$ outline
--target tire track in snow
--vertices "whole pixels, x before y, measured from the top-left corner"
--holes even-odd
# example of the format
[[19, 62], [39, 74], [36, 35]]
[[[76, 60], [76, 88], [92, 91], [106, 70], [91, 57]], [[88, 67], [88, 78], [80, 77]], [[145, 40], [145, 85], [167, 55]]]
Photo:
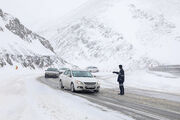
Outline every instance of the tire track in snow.
[[[90, 93], [72, 93], [69, 91], [66, 92], [86, 99], [93, 103], [103, 106], [109, 109], [111, 109], [130, 116], [138, 120], [145, 120], [143, 119], [150, 120], [156, 120], [154, 119], [161, 120], [179, 120], [180, 118], [180, 103], [178, 102], [167, 100], [166, 100], [159, 98], [148, 96], [141, 94], [135, 93], [138, 91], [134, 92], [132, 87], [129, 91], [128, 89], [125, 96], [121, 96], [117, 95], [117, 88], [116, 90], [108, 89], [102, 89], [100, 93], [96, 94]], [[60, 79], [46, 79], [43, 77], [39, 77], [38, 80], [42, 82], [55, 89], [57, 89], [58, 85], [58, 80]], [[159, 95], [161, 95], [160, 92]]]

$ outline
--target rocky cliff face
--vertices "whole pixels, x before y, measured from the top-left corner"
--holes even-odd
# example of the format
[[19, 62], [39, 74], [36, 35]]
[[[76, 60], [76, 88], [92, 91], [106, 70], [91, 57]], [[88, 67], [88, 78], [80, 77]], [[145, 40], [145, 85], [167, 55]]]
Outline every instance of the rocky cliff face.
[[53, 52], [54, 52], [53, 48], [49, 42], [49, 41], [45, 39], [45, 38], [38, 35], [39, 34], [34, 33], [23, 25], [20, 23], [22, 22], [18, 21], [20, 20], [14, 17], [9, 14], [5, 13], [0, 9], [0, 16], [5, 23], [5, 27], [10, 31], [21, 38], [22, 39], [26, 41], [31, 42], [34, 40], [39, 40], [42, 44], [42, 45], [48, 49], [49, 49]]
[[27, 67], [35, 69], [36, 68], [40, 68], [52, 66], [56, 66], [57, 67], [66, 64], [67, 62], [56, 56], [53, 48], [48, 40], [33, 32], [27, 28], [16, 18], [9, 14], [4, 12], [0, 9], [0, 67], [3, 67], [7, 65], [13, 66], [14, 65], [20, 64], [24, 67]]
[[55, 56], [41, 56], [33, 55], [35, 56], [21, 55], [5, 54], [0, 54], [0, 67], [3, 67], [7, 65], [12, 65], [10, 66], [14, 65], [21, 64], [23, 67], [28, 68], [26, 67], [34, 69], [39, 68], [43, 68], [51, 66], [57, 67], [63, 65], [65, 65], [67, 62]]

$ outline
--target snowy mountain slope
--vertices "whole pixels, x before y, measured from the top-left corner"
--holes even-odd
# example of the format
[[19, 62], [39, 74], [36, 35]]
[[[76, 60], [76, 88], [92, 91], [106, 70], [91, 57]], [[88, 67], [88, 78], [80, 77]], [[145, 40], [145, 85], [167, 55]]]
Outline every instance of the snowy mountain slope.
[[[83, 7], [79, 8], [73, 12], [69, 15], [65, 16], [66, 22], [62, 24], [58, 24], [51, 27], [41, 32], [41, 34], [52, 40], [50, 41], [54, 47], [56, 52], [64, 58], [72, 61], [79, 65], [83, 65], [85, 66], [93, 64], [103, 68], [105, 67], [111, 69], [115, 68], [118, 64], [124, 64], [128, 68], [144, 68], [152, 64], [180, 64], [180, 57], [177, 53], [180, 48], [180, 44], [179, 39], [180, 34], [179, 32], [180, 28], [178, 20], [180, 20], [179, 8], [180, 4], [177, 0], [170, 1], [168, 0], [164, 1], [164, 0], [157, 1], [139, 0], [120, 1], [116, 0], [111, 1], [107, 0], [94, 0], [86, 3]], [[170, 8], [171, 9], [167, 9], [169, 4]], [[119, 39], [121, 37], [124, 39]]]
[[[154, 61], [146, 57], [139, 57], [135, 55], [135, 50], [132, 45], [132, 44], [127, 41], [122, 34], [114, 31], [110, 28], [94, 19], [82, 18], [60, 29], [59, 28], [57, 32], [51, 39], [54, 41], [50, 41], [51, 43], [54, 47], [56, 53], [63, 58], [65, 58], [69, 61], [82, 67], [86, 67], [85, 66], [94, 64], [101, 68], [107, 69], [112, 68], [113, 65], [116, 65], [120, 63], [123, 64], [128, 64], [126, 68], [138, 67], [142, 68], [136, 64], [141, 63], [142, 66], [147, 66], [151, 63], [156, 63], [157, 65], [156, 61]], [[46, 35], [49, 36], [51, 35]]]
[[51, 45], [50, 46], [49, 41], [44, 38], [40, 36], [35, 33], [34, 33], [23, 25], [22, 25], [18, 19], [14, 17], [9, 14], [5, 13], [1, 10], [0, 11], [1, 21], [4, 22], [4, 27], [9, 30], [9, 31], [13, 33], [22, 39], [30, 43], [34, 42], [32, 41], [37, 41], [41, 42], [42, 45], [48, 49], [52, 51], [53, 51], [53, 49]]
[[54, 53], [53, 49], [49, 41], [33, 32], [21, 24], [19, 20], [16, 18], [6, 13], [4, 13], [0, 8], [0, 65], [2, 66], [7, 65], [11, 65], [19, 63], [26, 67], [30, 67], [35, 68], [35, 66], [39, 67], [50, 66], [48, 65], [53, 65], [53, 62], [57, 64], [60, 59], [58, 60]]
[[[146, 55], [147, 56], [156, 60], [163, 64], [179, 64], [180, 58], [176, 53], [179, 49], [180, 45], [179, 38], [180, 33], [179, 32], [180, 28], [178, 20], [180, 20], [180, 16], [178, 12], [175, 12], [179, 10], [180, 2], [176, 1], [177, 0], [169, 1], [157, 1], [159, 2], [153, 1], [142, 1], [130, 0], [132, 1], [125, 2], [121, 2], [110, 9], [99, 17], [104, 24], [107, 24], [112, 27], [117, 31], [120, 31], [129, 42], [133, 44], [134, 48], [138, 49], [138, 50], [140, 54], [143, 50]], [[169, 11], [167, 8], [170, 7]], [[118, 14], [116, 14], [117, 12], [118, 10]], [[176, 2], [178, 3], [173, 3]]]
[[[8, 13], [10, 13], [15, 16], [22, 21], [21, 22], [21, 23], [34, 32], [36, 32], [36, 30], [41, 29], [45, 25], [43, 24], [49, 25], [49, 20], [50, 21], [53, 23], [52, 21], [55, 19], [60, 18], [60, 17], [65, 15], [73, 10], [79, 6], [87, 1], [87, 0], [47, 0], [26, 0], [14, 0], [16, 1], [8, 0], [0, 0], [0, 8]], [[46, 24], [47, 22], [48, 24]]]
[[41, 27], [41, 31], [39, 32], [45, 31], [46, 33], [47, 29], [49, 32], [49, 30], [54, 31], [59, 28], [64, 26], [65, 24], [69, 24], [74, 21], [78, 19], [81, 19], [83, 17], [96, 17], [103, 13], [110, 7], [114, 5], [119, 0], [85, 0], [87, 1], [83, 3], [79, 6], [70, 11], [67, 15], [66, 13], [64, 16], [55, 17], [57, 18], [53, 20], [49, 20], [49, 23], [46, 24]]

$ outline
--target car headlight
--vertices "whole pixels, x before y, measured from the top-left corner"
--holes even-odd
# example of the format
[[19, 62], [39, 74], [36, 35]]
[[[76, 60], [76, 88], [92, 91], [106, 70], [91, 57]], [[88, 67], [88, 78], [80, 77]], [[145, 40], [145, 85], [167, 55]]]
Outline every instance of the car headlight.
[[83, 85], [83, 82], [76, 80], [76, 83], [80, 85]]

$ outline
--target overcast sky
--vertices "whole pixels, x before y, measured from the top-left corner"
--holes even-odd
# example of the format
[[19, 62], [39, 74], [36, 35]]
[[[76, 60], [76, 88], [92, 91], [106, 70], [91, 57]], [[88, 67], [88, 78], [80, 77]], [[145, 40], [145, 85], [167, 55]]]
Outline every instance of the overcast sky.
[[63, 16], [72, 11], [88, 0], [0, 0], [0, 8], [4, 11], [11, 14], [16, 17], [20, 19], [20, 21], [28, 27], [32, 29], [34, 29], [37, 24], [49, 22], [51, 22], [51, 20], [57, 19]]

